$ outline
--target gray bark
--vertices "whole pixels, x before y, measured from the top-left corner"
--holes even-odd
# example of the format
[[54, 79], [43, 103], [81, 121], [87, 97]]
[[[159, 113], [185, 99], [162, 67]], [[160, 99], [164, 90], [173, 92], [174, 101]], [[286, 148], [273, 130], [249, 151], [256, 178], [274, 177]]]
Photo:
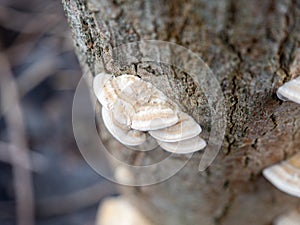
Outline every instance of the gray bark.
[[[103, 70], [114, 74], [133, 73], [155, 84], [166, 83], [166, 80], [152, 74], [164, 74], [153, 65], [135, 64], [124, 67], [111, 63], [110, 51], [114, 47], [134, 41], [153, 39], [174, 42], [187, 48], [200, 55], [212, 70], [220, 83], [226, 100], [227, 112], [227, 128], [222, 150], [212, 165], [204, 172], [200, 173], [197, 169], [201, 153], [197, 153], [181, 171], [166, 182], [146, 187], [124, 187], [124, 192], [151, 222], [160, 225], [212, 225], [234, 225], [247, 224], [268, 225], [279, 215], [300, 205], [299, 199], [291, 197], [277, 190], [261, 176], [261, 172], [263, 168], [289, 157], [300, 149], [300, 107], [292, 103], [283, 103], [276, 98], [276, 89], [285, 82], [299, 75], [300, 65], [295, 61], [300, 41], [300, 3], [295, 0], [237, 0], [215, 1], [193, 0], [184, 1], [142, 0], [63, 0], [64, 8], [72, 31], [78, 57], [84, 72], [89, 75], [91, 84], [92, 77]], [[204, 128], [209, 127], [207, 120], [201, 117], [205, 109], [198, 106], [205, 105], [199, 97], [203, 94], [193, 90], [190, 96], [187, 76], [174, 69], [164, 68], [169, 71], [168, 82], [175, 84], [178, 77], [185, 76], [182, 80], [182, 89], [168, 89], [164, 90], [169, 97], [180, 96], [182, 108], [191, 114]], [[164, 155], [162, 151], [155, 154], [146, 155], [142, 153], [126, 155], [117, 149], [111, 149], [120, 157], [136, 164], [155, 160]], [[184, 159], [184, 157], [174, 157], [173, 163]], [[137, 179], [146, 175], [137, 173]], [[109, 140], [112, 146], [116, 145], [113, 140]]]

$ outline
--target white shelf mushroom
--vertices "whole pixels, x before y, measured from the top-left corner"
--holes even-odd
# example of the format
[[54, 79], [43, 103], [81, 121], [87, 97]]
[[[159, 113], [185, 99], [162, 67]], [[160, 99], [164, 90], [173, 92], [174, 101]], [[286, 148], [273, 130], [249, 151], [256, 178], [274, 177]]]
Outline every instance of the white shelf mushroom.
[[163, 129], [155, 130], [151, 130], [149, 131], [150, 135], [160, 141], [167, 142], [176, 142], [181, 141], [192, 138], [200, 134], [202, 130], [199, 124], [195, 122], [193, 118], [192, 118], [187, 114], [183, 112], [178, 112], [178, 116], [179, 118], [178, 122], [174, 125]]
[[178, 154], [186, 154], [201, 150], [205, 148], [206, 147], [206, 143], [203, 139], [198, 136], [183, 141], [175, 142], [166, 142], [158, 141], [158, 144], [164, 149], [170, 152]]
[[291, 158], [287, 160], [271, 166], [263, 170], [263, 175], [276, 187], [280, 190], [291, 195], [298, 197], [300, 197], [300, 153], [298, 153]]
[[296, 103], [300, 104], [300, 76], [287, 82], [277, 90], [277, 94], [278, 98], [284, 101], [292, 101]]
[[194, 152], [202, 149], [206, 146], [206, 142], [198, 136], [201, 132], [201, 128], [192, 117], [180, 111], [178, 106], [150, 83], [144, 81], [137, 76], [125, 74], [117, 77], [103, 73], [95, 77], [93, 86], [95, 94], [102, 106], [102, 117], [105, 125], [111, 134], [119, 141], [123, 144], [130, 146], [140, 145], [144, 143], [146, 139], [146, 133], [149, 132], [151, 136], [159, 141], [159, 145], [167, 151], [179, 154], [184, 154]]

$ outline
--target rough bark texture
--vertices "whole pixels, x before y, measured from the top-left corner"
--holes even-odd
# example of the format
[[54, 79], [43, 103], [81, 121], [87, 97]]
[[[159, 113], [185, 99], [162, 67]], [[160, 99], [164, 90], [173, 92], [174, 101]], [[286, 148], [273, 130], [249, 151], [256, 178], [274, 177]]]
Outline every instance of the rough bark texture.
[[[227, 111], [227, 129], [222, 151], [209, 169], [199, 174], [197, 168], [201, 154], [196, 154], [183, 170], [167, 181], [159, 184], [146, 187], [125, 188], [125, 192], [150, 220], [159, 225], [236, 225], [245, 224], [268, 225], [279, 215], [300, 205], [299, 199], [291, 197], [278, 191], [261, 176], [262, 169], [288, 157], [300, 150], [300, 107], [292, 103], [283, 103], [276, 98], [275, 91], [283, 83], [298, 75], [300, 71], [299, 57], [300, 25], [300, 3], [296, 0], [237, 0], [216, 1], [194, 0], [164, 0], [128, 0], [62, 0], [73, 33], [77, 54], [83, 70], [91, 78], [104, 69], [115, 74], [130, 72], [154, 83], [157, 76], [151, 76], [157, 70], [148, 65], [137, 64], [122, 68], [110, 63], [110, 57], [103, 57], [103, 53], [109, 53], [113, 47], [133, 41], [154, 39], [174, 42], [187, 48], [200, 55], [213, 71], [221, 85], [226, 99]], [[197, 108], [200, 104], [194, 90], [192, 97], [173, 89], [173, 93], [166, 93], [170, 96], [181, 95], [181, 104], [199, 123], [201, 116]], [[160, 151], [153, 155], [146, 155], [142, 153], [118, 156], [122, 158], [130, 159], [132, 164], [138, 164], [161, 157], [164, 153]], [[184, 76], [181, 80], [183, 86], [188, 90], [188, 84], [186, 76], [173, 69], [168, 79], [171, 83]], [[184, 160], [184, 157], [175, 157], [174, 162]], [[136, 176], [145, 176], [145, 174], [137, 174]]]

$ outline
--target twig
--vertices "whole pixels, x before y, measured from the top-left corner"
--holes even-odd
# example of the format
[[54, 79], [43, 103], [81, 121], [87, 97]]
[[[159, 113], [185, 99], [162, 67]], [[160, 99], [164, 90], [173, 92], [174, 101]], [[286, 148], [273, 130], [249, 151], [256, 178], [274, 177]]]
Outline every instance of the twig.
[[101, 199], [106, 196], [118, 193], [114, 184], [110, 182], [104, 181], [95, 184], [86, 188], [81, 189], [77, 191], [66, 195], [51, 197], [46, 198], [38, 201], [37, 204], [37, 212], [38, 216], [45, 217], [55, 216], [67, 214], [93, 205], [98, 204]]
[[[39, 153], [30, 151], [31, 150], [27, 150], [30, 156], [31, 161], [31, 165], [25, 164], [23, 163], [24, 161], [23, 159], [18, 161], [17, 163], [19, 163], [19, 166], [25, 169], [30, 170], [33, 172], [41, 173], [44, 170], [48, 163], [48, 161], [46, 157]], [[10, 149], [12, 148], [16, 148], [16, 146], [0, 141], [0, 161], [10, 164], [12, 164], [11, 156], [8, 154], [7, 153], [12, 150]]]
[[[34, 201], [32, 183], [32, 177], [30, 171], [26, 168], [30, 168], [30, 162], [28, 154], [24, 128], [22, 111], [19, 103], [18, 90], [13, 78], [9, 63], [4, 55], [0, 53], [0, 65], [1, 83], [0, 81], [1, 89], [1, 102], [3, 107], [8, 105], [11, 110], [3, 116], [7, 123], [7, 128], [10, 140], [14, 147], [10, 147], [10, 152], [13, 169], [13, 178], [15, 193], [16, 202], [17, 224], [20, 225], [34, 225]], [[23, 166], [19, 165], [25, 165], [25, 169]]]
[[57, 56], [51, 54], [38, 60], [32, 65], [20, 74], [20, 75], [16, 80], [19, 90], [20, 97], [21, 96], [23, 96], [35, 87], [37, 86], [48, 77], [53, 74], [57, 70], [58, 62]]
[[31, 20], [27, 20], [25, 25], [20, 31], [19, 36], [15, 39], [10, 48], [6, 50], [7, 57], [13, 64], [15, 66], [23, 62], [25, 57], [27, 57], [32, 49], [36, 44], [38, 39], [39, 39], [45, 34], [54, 29], [57, 25], [61, 21], [62, 17], [55, 15], [43, 15], [39, 14], [36, 16], [31, 18]]
[[[108, 196], [120, 194], [116, 189], [116, 187], [113, 183], [105, 181], [101, 181], [85, 188], [63, 195], [48, 197], [39, 200], [39, 199], [36, 200], [37, 210], [37, 217], [42, 218], [64, 215], [92, 206], [99, 203], [101, 199]], [[2, 210], [1, 209], [5, 209], [11, 212], [15, 204], [11, 200], [6, 202], [0, 202], [0, 213]], [[6, 219], [12, 218], [13, 215], [10, 214], [5, 217]]]

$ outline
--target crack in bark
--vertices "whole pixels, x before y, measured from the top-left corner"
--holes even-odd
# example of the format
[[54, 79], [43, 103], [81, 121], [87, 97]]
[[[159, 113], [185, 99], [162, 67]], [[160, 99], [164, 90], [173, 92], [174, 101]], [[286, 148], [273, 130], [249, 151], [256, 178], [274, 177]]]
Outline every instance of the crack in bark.
[[234, 203], [235, 195], [231, 192], [233, 191], [230, 191], [229, 184], [228, 184], [227, 188], [230, 192], [230, 195], [227, 202], [224, 204], [223, 209], [220, 215], [215, 217], [214, 220], [214, 225], [221, 225], [223, 224], [223, 220], [225, 219], [228, 214], [229, 210], [230, 211], [233, 201]]
[[234, 146], [236, 141], [234, 136], [235, 124], [234, 118], [237, 108], [239, 104], [239, 99], [237, 95], [237, 86], [236, 79], [237, 75], [239, 72], [243, 60], [242, 56], [240, 52], [236, 47], [235, 45], [230, 42], [230, 37], [229, 32], [232, 27], [233, 27], [236, 20], [235, 16], [236, 10], [235, 0], [230, 0], [228, 4], [228, 12], [227, 17], [224, 23], [224, 29], [220, 32], [219, 37], [222, 41], [222, 42], [233, 54], [237, 56], [238, 60], [237, 64], [233, 70], [233, 72], [231, 82], [232, 86], [231, 91], [231, 97], [228, 101], [231, 103], [229, 107], [228, 114], [229, 121], [228, 122], [228, 132], [226, 132], [226, 134], [225, 138], [228, 144], [227, 148], [226, 149], [226, 154], [230, 154], [230, 153]]
[[276, 117], [274, 113], [272, 113], [270, 117], [272, 122], [273, 122], [274, 126], [274, 128], [269, 131], [272, 131], [277, 128], [278, 124], [277, 125]]

